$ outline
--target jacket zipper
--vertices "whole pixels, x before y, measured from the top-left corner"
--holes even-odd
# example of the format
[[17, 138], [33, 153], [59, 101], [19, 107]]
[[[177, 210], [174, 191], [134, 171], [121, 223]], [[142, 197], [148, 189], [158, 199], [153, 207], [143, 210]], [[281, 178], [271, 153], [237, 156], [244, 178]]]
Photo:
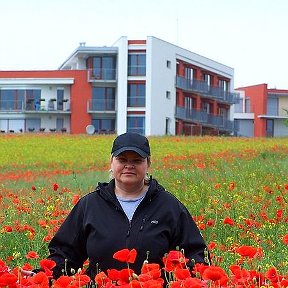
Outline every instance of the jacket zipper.
[[129, 221], [128, 231], [127, 232], [126, 237], [129, 237], [130, 235], [130, 233], [132, 225], [131, 221]]
[[141, 226], [140, 227], [140, 231], [143, 231], [146, 220], [147, 216], [146, 214], [142, 220]]

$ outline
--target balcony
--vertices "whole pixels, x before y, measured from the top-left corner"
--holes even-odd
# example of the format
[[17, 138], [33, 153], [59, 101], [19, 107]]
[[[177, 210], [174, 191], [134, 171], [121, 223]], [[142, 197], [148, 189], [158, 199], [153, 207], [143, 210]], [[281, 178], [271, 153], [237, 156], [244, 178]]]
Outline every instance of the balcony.
[[226, 103], [231, 105], [237, 103], [239, 100], [239, 93], [234, 93], [226, 91], [224, 91], [221, 87], [211, 86], [208, 85], [207, 82], [199, 80], [193, 79], [187, 79], [181, 76], [176, 76], [176, 88], [182, 89], [188, 92], [193, 92], [201, 95], [202, 97], [211, 98], [220, 102]]
[[51, 99], [48, 101], [37, 101], [29, 99], [30, 100], [25, 101], [3, 100], [0, 102], [0, 113], [53, 113], [51, 114], [59, 113], [70, 114], [70, 102], [66, 99], [62, 101], [58, 101], [58, 103], [56, 99]]
[[210, 114], [204, 111], [192, 109], [185, 109], [185, 107], [176, 106], [175, 117], [176, 118], [186, 121], [194, 122], [199, 124], [216, 128], [222, 131], [233, 132], [235, 127], [234, 126], [234, 121], [226, 120], [223, 116]]
[[92, 69], [88, 69], [88, 82], [113, 82], [113, 84], [116, 80], [116, 69], [111, 68], [96, 68]]
[[116, 113], [115, 108], [115, 99], [91, 99], [87, 101], [87, 113]]

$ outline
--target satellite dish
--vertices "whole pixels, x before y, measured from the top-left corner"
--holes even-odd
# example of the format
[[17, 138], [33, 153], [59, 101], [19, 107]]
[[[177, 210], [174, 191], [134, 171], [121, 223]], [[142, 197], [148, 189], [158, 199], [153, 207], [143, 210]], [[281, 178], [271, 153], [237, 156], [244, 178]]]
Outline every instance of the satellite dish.
[[86, 128], [86, 133], [90, 135], [93, 135], [95, 132], [95, 127], [92, 125], [87, 125]]

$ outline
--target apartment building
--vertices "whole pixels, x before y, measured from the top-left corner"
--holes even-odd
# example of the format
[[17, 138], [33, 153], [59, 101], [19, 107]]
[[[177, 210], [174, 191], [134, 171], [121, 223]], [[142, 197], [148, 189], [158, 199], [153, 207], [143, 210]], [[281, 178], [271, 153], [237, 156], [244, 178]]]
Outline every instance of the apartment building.
[[11, 133], [38, 132], [45, 133], [62, 132], [78, 134], [85, 133], [115, 133], [119, 134], [127, 131], [136, 132], [147, 135], [204, 135], [233, 134], [235, 129], [232, 117], [231, 106], [238, 101], [238, 93], [234, 93], [234, 69], [225, 65], [212, 60], [152, 36], [148, 37], [144, 40], [130, 40], [124, 35], [111, 46], [89, 47], [82, 43], [64, 62], [57, 70], [49, 71], [0, 71], [0, 128], [2, 133]]
[[275, 137], [288, 136], [288, 128], [287, 124], [288, 118], [288, 90], [272, 89], [268, 89], [267, 84], [261, 84], [252, 86], [237, 88], [236, 90], [240, 93], [239, 96], [240, 100], [236, 103], [232, 111], [234, 111], [233, 116], [235, 124], [238, 128], [237, 134], [240, 136], [251, 137]]

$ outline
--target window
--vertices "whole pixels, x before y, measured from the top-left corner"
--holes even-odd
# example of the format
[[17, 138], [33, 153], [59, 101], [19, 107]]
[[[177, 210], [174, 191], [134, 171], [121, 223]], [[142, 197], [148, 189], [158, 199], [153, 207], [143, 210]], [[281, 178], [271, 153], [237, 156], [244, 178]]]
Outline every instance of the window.
[[128, 57], [128, 76], [145, 76], [146, 74], [146, 54], [129, 54]]
[[210, 86], [211, 86], [211, 81], [212, 83], [211, 78], [212, 78], [211, 75], [204, 73], [202, 74], [202, 78], [207, 85]]
[[97, 57], [93, 57], [93, 77], [97, 80], [102, 80], [100, 79], [107, 80], [115, 80], [116, 78], [116, 57], [114, 56], [95, 56]]
[[266, 136], [269, 137], [273, 137], [274, 135], [274, 120], [272, 119], [267, 119], [266, 122]]
[[194, 76], [195, 72], [193, 68], [185, 67], [185, 79], [190, 80], [191, 80], [192, 83], [192, 79], [193, 81], [195, 74]]
[[91, 107], [93, 111], [100, 111], [115, 110], [115, 88], [113, 87], [93, 87], [92, 94], [92, 107]]
[[219, 87], [223, 89], [223, 91], [227, 92], [229, 90], [228, 83], [229, 85], [228, 81], [219, 79], [218, 84]]
[[26, 109], [27, 110], [31, 111], [40, 109], [40, 105], [41, 91], [40, 89], [0, 89], [0, 110], [17, 110], [17, 111]]
[[166, 91], [166, 99], [171, 99], [171, 92], [170, 91]]
[[239, 102], [234, 104], [234, 112], [237, 113], [243, 113], [243, 99], [239, 99]]
[[127, 132], [131, 132], [138, 133], [144, 135], [145, 135], [145, 117], [143, 116], [128, 116], [127, 119]]
[[30, 118], [32, 119], [26, 119], [26, 131], [39, 131], [39, 130], [41, 126], [41, 119], [35, 118], [36, 119]]
[[116, 133], [115, 132], [115, 119], [104, 119], [94, 118], [96, 119], [92, 119], [92, 124], [95, 128], [95, 133], [102, 134]]
[[165, 126], [165, 133], [166, 135], [170, 135], [171, 134], [170, 131], [170, 127], [171, 119], [167, 117], [166, 119]]
[[278, 116], [279, 107], [278, 98], [270, 97], [268, 97], [267, 102], [267, 115]]
[[57, 89], [57, 110], [63, 111], [63, 107], [64, 93], [64, 89]]
[[171, 69], [171, 61], [167, 60], [166, 63], [166, 67], [170, 69]]
[[64, 119], [62, 118], [57, 118], [56, 121], [56, 130], [58, 131], [62, 131], [60, 130], [64, 128]]
[[210, 106], [208, 102], [203, 102], [202, 105], [202, 110], [209, 114], [210, 112]]
[[184, 106], [185, 104], [185, 110], [187, 110], [191, 111], [193, 109], [195, 100], [193, 98], [189, 97], [185, 97], [184, 102], [185, 100]]
[[245, 113], [251, 113], [252, 112], [250, 103], [250, 99], [251, 98], [247, 97], [245, 99]]
[[145, 107], [145, 98], [146, 93], [145, 88], [146, 90], [146, 85], [141, 83], [134, 83], [132, 84], [128, 84], [128, 88], [127, 105], [129, 107]]

